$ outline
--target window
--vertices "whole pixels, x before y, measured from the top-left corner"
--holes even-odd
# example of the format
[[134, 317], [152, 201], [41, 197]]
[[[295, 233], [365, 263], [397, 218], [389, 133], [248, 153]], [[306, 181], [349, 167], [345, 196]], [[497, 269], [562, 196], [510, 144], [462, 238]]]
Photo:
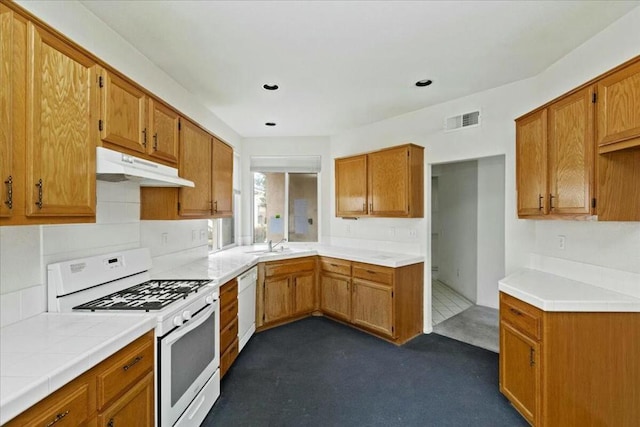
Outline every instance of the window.
[[276, 242], [286, 237], [289, 242], [318, 242], [318, 182], [316, 173], [306, 173], [254, 172], [254, 243], [263, 243], [269, 240]]
[[320, 172], [320, 156], [260, 156], [251, 158], [250, 169], [253, 173], [253, 243], [263, 243], [269, 241], [277, 242], [284, 238], [291, 242], [317, 242], [319, 233], [318, 226], [318, 182], [318, 172]]

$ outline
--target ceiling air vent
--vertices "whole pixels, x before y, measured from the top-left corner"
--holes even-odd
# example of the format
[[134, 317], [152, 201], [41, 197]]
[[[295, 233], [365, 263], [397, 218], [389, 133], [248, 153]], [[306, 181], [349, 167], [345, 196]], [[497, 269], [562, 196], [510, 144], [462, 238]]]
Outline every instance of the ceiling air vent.
[[444, 127], [445, 131], [452, 131], [471, 127], [475, 127], [480, 125], [480, 110], [471, 112], [446, 118], [444, 123]]

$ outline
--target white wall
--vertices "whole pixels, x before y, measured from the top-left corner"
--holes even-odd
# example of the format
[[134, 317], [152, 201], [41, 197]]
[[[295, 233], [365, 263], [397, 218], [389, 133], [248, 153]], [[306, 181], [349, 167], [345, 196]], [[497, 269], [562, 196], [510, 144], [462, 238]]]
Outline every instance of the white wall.
[[498, 308], [499, 299], [498, 286], [498, 280], [505, 276], [505, 171], [504, 155], [478, 159], [478, 168], [477, 185], [478, 191], [477, 222], [477, 304], [494, 308]]
[[438, 241], [439, 264], [438, 273], [439, 280], [446, 284], [471, 301], [476, 303], [477, 295], [477, 261], [478, 239], [478, 161], [467, 161], [433, 166], [432, 175], [438, 177], [438, 198], [440, 222]]

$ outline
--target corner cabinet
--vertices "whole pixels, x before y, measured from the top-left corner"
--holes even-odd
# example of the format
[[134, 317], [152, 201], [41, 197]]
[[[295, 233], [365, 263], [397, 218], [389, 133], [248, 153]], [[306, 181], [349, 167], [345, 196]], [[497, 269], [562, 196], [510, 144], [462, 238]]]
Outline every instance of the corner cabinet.
[[213, 138], [212, 153], [212, 184], [211, 195], [213, 206], [213, 217], [230, 217], [233, 213], [233, 148], [216, 138]]
[[308, 314], [316, 309], [316, 288], [315, 284], [316, 268], [316, 257], [305, 257], [279, 261], [273, 261], [259, 264], [258, 273], [256, 324], [258, 330], [285, 322]]
[[336, 217], [394, 217], [421, 218], [424, 214], [424, 182], [424, 148], [413, 144], [406, 144], [356, 156], [335, 159], [335, 173]]
[[640, 366], [637, 356], [640, 352], [640, 312], [555, 312], [543, 311], [514, 297], [500, 292], [500, 347], [499, 360], [500, 390], [532, 426], [572, 426], [595, 425], [635, 426], [640, 418], [640, 407], [637, 400], [640, 395]]

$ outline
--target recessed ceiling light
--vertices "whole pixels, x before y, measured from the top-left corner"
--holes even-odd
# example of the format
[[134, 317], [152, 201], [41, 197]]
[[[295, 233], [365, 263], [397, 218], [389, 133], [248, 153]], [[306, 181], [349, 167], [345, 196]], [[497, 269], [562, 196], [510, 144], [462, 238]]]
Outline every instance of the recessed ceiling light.
[[432, 84], [432, 80], [428, 79], [424, 79], [426, 80], [421, 80], [416, 82], [415, 85], [419, 87], [423, 87], [428, 86]]
[[267, 84], [264, 84], [263, 87], [265, 90], [274, 91], [280, 88], [279, 87], [279, 86], [275, 84], [271, 85]]
[[265, 126], [269, 126], [271, 127], [276, 126], [276, 123], [274, 122], [267, 122], [266, 121]]

